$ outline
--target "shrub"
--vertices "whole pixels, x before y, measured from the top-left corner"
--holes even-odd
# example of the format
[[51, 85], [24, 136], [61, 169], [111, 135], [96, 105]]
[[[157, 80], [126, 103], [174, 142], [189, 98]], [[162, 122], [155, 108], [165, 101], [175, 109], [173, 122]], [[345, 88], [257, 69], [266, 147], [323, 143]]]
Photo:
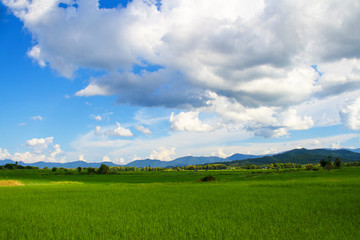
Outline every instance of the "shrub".
[[309, 164], [305, 165], [305, 168], [308, 170], [313, 170], [314, 169], [314, 165], [312, 164]]
[[205, 176], [205, 177], [200, 179], [201, 182], [214, 181], [216, 181], [216, 178], [210, 175], [209, 176]]
[[90, 167], [87, 169], [89, 174], [97, 172], [95, 170], [95, 168]]

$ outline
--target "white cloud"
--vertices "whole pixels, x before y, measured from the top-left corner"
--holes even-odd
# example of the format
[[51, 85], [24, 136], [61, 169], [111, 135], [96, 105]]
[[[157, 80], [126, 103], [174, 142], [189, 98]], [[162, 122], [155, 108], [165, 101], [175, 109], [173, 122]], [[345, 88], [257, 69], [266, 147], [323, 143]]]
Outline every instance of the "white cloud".
[[360, 98], [357, 99], [353, 101], [347, 101], [345, 106], [344, 107], [340, 112], [340, 117], [345, 126], [350, 129], [355, 130], [359, 130], [360, 128]]
[[92, 115], [94, 114], [90, 115], [90, 117], [97, 121], [102, 121], [102, 117], [99, 115]]
[[130, 130], [123, 127], [122, 127], [120, 123], [116, 122], [117, 127], [113, 129], [108, 130], [103, 133], [105, 135], [112, 136], [116, 136], [129, 137], [133, 136], [133, 134]]
[[113, 128], [114, 127], [107, 127], [103, 130], [104, 129], [100, 126], [96, 126], [94, 133], [99, 136], [103, 135], [108, 136], [114, 136], [129, 137], [133, 136], [133, 134], [129, 129], [122, 127], [120, 123], [116, 122], [117, 127]]
[[21, 161], [25, 163], [30, 163], [42, 161], [46, 161], [46, 157], [45, 154], [41, 154], [29, 152], [25, 152], [21, 153], [16, 152], [13, 156], [12, 154], [12, 160], [17, 161]]
[[85, 97], [98, 95], [105, 96], [109, 96], [113, 94], [110, 90], [105, 88], [105, 87], [100, 86], [93, 83], [89, 85], [86, 88], [79, 91], [75, 93], [75, 96], [81, 96], [81, 97], [85, 96]]
[[170, 122], [170, 126], [173, 130], [184, 131], [204, 132], [208, 132], [213, 130], [214, 128], [212, 127], [208, 124], [201, 122], [198, 116], [200, 114], [197, 112], [180, 112], [177, 116], [173, 113], [172, 113], [169, 120]]
[[[360, 90], [360, 35], [355, 33], [360, 32], [360, 6], [357, 0], [338, 1], [332, 0], [306, 1], [242, 0], [229, 0], [225, 3], [220, 0], [163, 0], [159, 10], [154, 1], [133, 0], [124, 8], [100, 9], [98, 0], [77, 1], [78, 8], [74, 7], [71, 0], [63, 1], [69, 7], [60, 8], [57, 0], [41, 1], [27, 1], [1, 0], [20, 19], [33, 38], [33, 45], [27, 54], [42, 66], [49, 66], [65, 77], [72, 78], [77, 70], [82, 68], [98, 70], [105, 74], [90, 78], [86, 87], [77, 91], [75, 96], [117, 95], [117, 102], [146, 107], [165, 107], [185, 111], [172, 116], [171, 127], [176, 130], [205, 132], [213, 130], [210, 125], [201, 121], [196, 114], [214, 111], [224, 126], [236, 125], [261, 136], [270, 137], [287, 136], [290, 130], [302, 130], [317, 126], [336, 124], [340, 121], [339, 116], [334, 117], [334, 106], [329, 103], [331, 99], [343, 102], [345, 95]], [[354, 108], [349, 106], [341, 109], [342, 122], [350, 129], [360, 129]], [[132, 136], [130, 130], [120, 127], [114, 132], [109, 131], [108, 135]], [[143, 69], [134, 74], [133, 67]], [[311, 65], [318, 65], [315, 72]], [[303, 108], [307, 104], [309, 111]]]
[[36, 121], [37, 120], [42, 121], [43, 119], [43, 117], [38, 115], [39, 116], [35, 116], [31, 117], [31, 119]]
[[221, 158], [225, 158], [229, 156], [230, 155], [225, 154], [222, 148], [217, 148], [219, 149], [215, 152], [211, 153], [211, 156], [216, 156]]
[[160, 147], [159, 147], [155, 150], [153, 150], [149, 157], [149, 159], [153, 159], [165, 161], [170, 161], [172, 156], [176, 154], [175, 153], [176, 148], [174, 147], [168, 149], [162, 146]]
[[8, 149], [4, 149], [0, 148], [0, 159], [2, 160], [7, 159], [11, 157], [11, 154], [6, 150]]
[[36, 153], [40, 153], [48, 148], [48, 146], [53, 144], [53, 137], [49, 137], [47, 138], [35, 138], [26, 141], [26, 145], [32, 148]]
[[142, 125], [136, 125], [135, 128], [139, 131], [145, 134], [150, 135], [153, 133], [150, 131], [151, 130], [147, 128]]
[[53, 137], [48, 137], [46, 138], [34, 138], [26, 141], [26, 146], [31, 149], [31, 151], [19, 152], [13, 153], [15, 154], [10, 154], [9, 158], [15, 161], [22, 161], [26, 163], [31, 163], [40, 161], [49, 162], [65, 162], [66, 160], [65, 153], [61, 149], [59, 144], [53, 144]]

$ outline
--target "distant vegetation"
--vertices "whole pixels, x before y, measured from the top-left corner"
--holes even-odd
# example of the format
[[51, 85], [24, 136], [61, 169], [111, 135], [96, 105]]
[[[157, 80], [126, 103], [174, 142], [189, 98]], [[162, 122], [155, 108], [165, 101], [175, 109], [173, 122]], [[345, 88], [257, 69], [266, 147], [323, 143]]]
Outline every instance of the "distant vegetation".
[[[178, 166], [169, 168], [151, 167], [145, 167], [141, 168], [133, 167], [111, 167], [103, 164], [98, 168], [89, 167], [87, 168], [78, 167], [74, 169], [52, 167], [51, 171], [57, 174], [115, 174], [123, 172], [163, 171], [204, 171], [215, 170], [256, 169], [297, 169], [318, 170], [321, 168], [328, 169], [344, 167], [351, 166], [360, 166], [360, 162], [342, 163], [339, 157], [334, 159], [330, 156], [328, 156], [327, 159], [321, 159], [319, 164], [315, 164], [309, 163], [310, 164], [289, 163], [276, 163], [257, 165], [248, 163], [243, 165], [236, 165], [231, 162], [227, 164], [226, 163], [220, 164], [191, 165], [178, 167]], [[0, 166], [0, 170], [30, 169], [40, 169], [37, 167], [27, 166], [23, 166], [16, 164], [5, 164], [7, 165]], [[49, 168], [45, 167], [44, 170], [49, 170]]]

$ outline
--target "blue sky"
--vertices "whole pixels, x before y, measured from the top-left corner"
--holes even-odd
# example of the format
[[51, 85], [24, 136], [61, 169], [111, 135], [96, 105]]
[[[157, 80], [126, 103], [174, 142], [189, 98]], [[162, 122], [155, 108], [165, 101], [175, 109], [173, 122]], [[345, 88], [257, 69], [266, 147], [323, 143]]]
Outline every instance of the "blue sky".
[[[292, 3], [257, 0], [228, 1], [225, 5], [219, 0], [206, 1], [174, 0], [153, 1], [149, 0], [119, 1], [46, 0], [26, 1], [2, 0], [0, 6], [0, 84], [2, 91], [0, 98], [0, 159], [7, 158], [26, 162], [45, 161], [65, 162], [83, 160], [91, 162], [108, 161], [123, 163], [146, 158], [168, 160], [187, 155], [225, 157], [235, 153], [265, 154], [279, 152], [299, 147], [314, 148], [358, 148], [360, 136], [360, 30], [358, 24], [360, 9], [356, 1], [337, 2], [328, 1]], [[328, 14], [338, 17], [328, 20]]]

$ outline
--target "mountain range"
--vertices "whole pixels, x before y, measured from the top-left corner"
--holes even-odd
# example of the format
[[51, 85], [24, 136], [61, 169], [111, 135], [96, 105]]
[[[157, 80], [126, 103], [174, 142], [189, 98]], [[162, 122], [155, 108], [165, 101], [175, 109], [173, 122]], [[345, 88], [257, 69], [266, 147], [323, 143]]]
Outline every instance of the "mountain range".
[[[341, 149], [337, 150], [329, 149], [315, 149], [311, 150], [305, 149], [294, 149], [289, 151], [272, 155], [254, 155], [238, 154], [238, 153], [226, 158], [214, 157], [215, 156], [207, 157], [197, 157], [191, 156], [183, 157], [170, 161], [164, 161], [148, 159], [142, 160], [136, 160], [125, 165], [120, 165], [110, 162], [94, 162], [90, 163], [82, 161], [69, 162], [65, 163], [47, 162], [26, 163], [19, 161], [18, 164], [24, 166], [33, 166], [41, 168], [47, 167], [49, 168], [56, 167], [60, 168], [61, 167], [65, 168], [90, 167], [98, 168], [101, 164], [105, 164], [109, 166], [143, 167], [163, 167], [161, 168], [179, 166], [198, 165], [216, 163], [222, 163], [229, 166], [239, 166], [249, 164], [253, 164], [258, 165], [274, 163], [288, 163], [288, 162], [301, 164], [318, 163], [322, 159], [327, 159], [329, 155], [333, 158], [339, 158], [343, 162], [360, 161], [360, 149]], [[8, 159], [4, 160], [0, 160], [0, 165], [11, 164], [16, 163], [14, 161]]]

